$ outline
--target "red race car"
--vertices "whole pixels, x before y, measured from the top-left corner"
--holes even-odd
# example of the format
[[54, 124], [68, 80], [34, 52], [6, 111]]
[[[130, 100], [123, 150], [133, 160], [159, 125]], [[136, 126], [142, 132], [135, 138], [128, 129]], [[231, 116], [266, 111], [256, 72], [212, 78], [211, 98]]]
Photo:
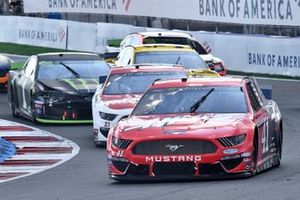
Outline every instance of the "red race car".
[[109, 177], [116, 180], [142, 180], [195, 178], [222, 177], [247, 177], [274, 166], [279, 166], [282, 152], [282, 119], [280, 111], [276, 103], [272, 100], [266, 99], [254, 78], [201, 78], [160, 81], [154, 83], [143, 96], [128, 119], [121, 120], [109, 133], [107, 146], [108, 156]]

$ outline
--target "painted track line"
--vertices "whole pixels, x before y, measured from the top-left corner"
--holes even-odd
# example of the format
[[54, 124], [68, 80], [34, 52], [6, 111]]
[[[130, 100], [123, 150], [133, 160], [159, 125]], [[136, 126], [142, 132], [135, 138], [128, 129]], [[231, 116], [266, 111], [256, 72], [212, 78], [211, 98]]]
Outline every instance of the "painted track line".
[[[42, 172], [60, 165], [69, 160], [78, 154], [80, 149], [78, 145], [71, 141], [54, 134], [25, 125], [0, 119], [0, 139], [7, 141], [15, 147], [15, 154], [4, 160], [0, 160], [0, 183], [17, 179]], [[5, 152], [7, 147], [0, 144], [0, 148]]]

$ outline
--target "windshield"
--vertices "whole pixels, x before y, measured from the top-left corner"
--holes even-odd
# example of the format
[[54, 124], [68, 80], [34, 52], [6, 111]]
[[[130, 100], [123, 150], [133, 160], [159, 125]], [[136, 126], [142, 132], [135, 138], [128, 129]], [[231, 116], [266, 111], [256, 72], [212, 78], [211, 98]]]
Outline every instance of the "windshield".
[[151, 115], [164, 114], [187, 113], [247, 113], [247, 105], [245, 99], [244, 93], [240, 87], [186, 87], [184, 88], [177, 88], [155, 89], [148, 90], [142, 98], [134, 110], [132, 115]]
[[39, 63], [38, 76], [37, 78], [40, 80], [60, 80], [64, 79], [89, 78], [97, 78], [101, 76], [107, 76], [109, 72], [110, 68], [106, 62], [101, 60], [68, 60], [64, 61], [43, 61]]
[[144, 38], [143, 43], [146, 44], [171, 44], [186, 45], [190, 45], [190, 43], [188, 39], [187, 38], [179, 37], [164, 37], [158, 36], [160, 37], [148, 37]]
[[187, 76], [185, 72], [133, 72], [135, 73], [117, 74], [111, 75], [108, 79], [103, 92], [104, 95], [130, 94], [139, 93], [144, 93], [147, 88], [151, 84], [156, 80], [162, 80], [171, 79], [182, 78]]
[[172, 64], [178, 64], [183, 66], [187, 69], [202, 69], [202, 70], [207, 68], [207, 66], [203, 60], [201, 58], [196, 52], [180, 51], [160, 51], [158, 52], [144, 52], [136, 53], [135, 62], [135, 64], [147, 63], [151, 63]]

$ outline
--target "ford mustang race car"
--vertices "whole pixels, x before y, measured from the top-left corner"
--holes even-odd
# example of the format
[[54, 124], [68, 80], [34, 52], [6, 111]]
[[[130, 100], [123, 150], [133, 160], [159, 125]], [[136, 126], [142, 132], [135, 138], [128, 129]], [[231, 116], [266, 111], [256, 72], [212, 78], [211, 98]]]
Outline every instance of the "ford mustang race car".
[[143, 65], [139, 66], [134, 66], [122, 68], [118, 67], [112, 69], [104, 85], [99, 86], [93, 98], [92, 104], [93, 118], [93, 132], [95, 145], [105, 145], [106, 143], [108, 133], [111, 128], [116, 125], [119, 120], [127, 116], [131, 113], [133, 108], [147, 88], [156, 80], [161, 79], [169, 79], [182, 78], [187, 76], [187, 75], [183, 67], [163, 66], [151, 66]]
[[147, 45], [128, 46], [122, 49], [119, 54], [115, 63], [118, 66], [124, 66], [136, 64], [168, 64], [181, 65], [185, 67], [190, 74], [190, 76], [211, 76], [213, 77], [220, 76], [218, 73], [210, 69], [208, 66], [195, 50], [186, 45], [161, 44], [151, 44]]
[[27, 60], [22, 71], [10, 71], [8, 86], [8, 94], [11, 111], [14, 116], [22, 116], [38, 122], [47, 123], [92, 123], [92, 114], [91, 105], [92, 97], [97, 88], [99, 77], [105, 77], [108, 75], [110, 68], [106, 62], [97, 54], [79, 53], [49, 53], [32, 56]]
[[0, 55], [0, 91], [6, 91], [7, 89], [8, 75], [9, 69], [10, 71], [11, 60], [7, 57]]
[[164, 81], [157, 81], [147, 90], [136, 106], [128, 119], [121, 120], [109, 133], [107, 145], [109, 175], [112, 179], [121, 180], [168, 179], [222, 177], [247, 177], [273, 166], [279, 166], [282, 152], [282, 118], [277, 104], [272, 100], [266, 100], [254, 78], [214, 78], [188, 79]]
[[185, 45], [189, 46], [196, 51], [212, 70], [218, 72], [221, 76], [225, 76], [227, 74], [227, 70], [223, 61], [219, 58], [214, 56], [210, 53], [211, 49], [206, 41], [201, 45], [192, 35], [185, 33], [181, 32], [169, 31], [164, 32], [143, 32], [133, 33], [124, 38], [120, 44], [120, 48], [121, 50], [128, 46], [135, 46], [145, 44], [166, 44]]

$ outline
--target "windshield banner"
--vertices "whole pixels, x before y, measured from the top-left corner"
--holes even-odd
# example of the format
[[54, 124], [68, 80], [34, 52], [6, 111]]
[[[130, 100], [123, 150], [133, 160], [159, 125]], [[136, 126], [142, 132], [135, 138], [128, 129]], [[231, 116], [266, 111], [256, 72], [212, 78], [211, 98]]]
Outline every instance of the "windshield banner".
[[29, 13], [36, 13], [43, 12], [47, 13], [52, 12], [90, 13], [120, 15], [143, 16], [176, 19], [192, 20], [216, 22], [248, 24], [281, 25], [300, 26], [300, 0], [187, 0], [172, 0], [172, 6], [170, 6], [170, 0], [41, 0], [24, 0], [24, 12]]

